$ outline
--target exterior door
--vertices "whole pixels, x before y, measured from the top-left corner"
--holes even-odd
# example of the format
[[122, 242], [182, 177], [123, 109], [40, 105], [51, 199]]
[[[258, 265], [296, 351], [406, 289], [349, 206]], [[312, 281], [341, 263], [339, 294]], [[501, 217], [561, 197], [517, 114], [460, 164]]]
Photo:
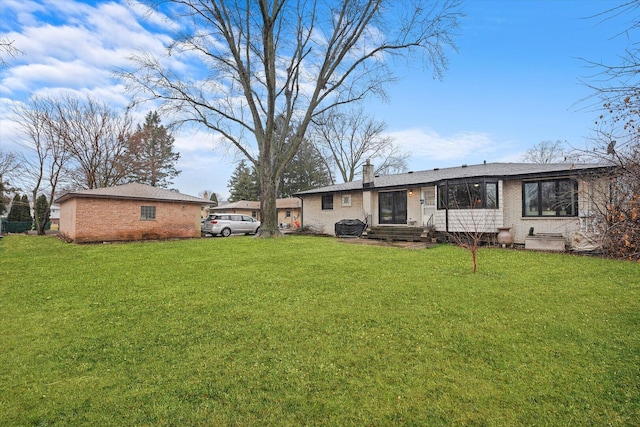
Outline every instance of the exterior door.
[[406, 191], [383, 192], [379, 193], [379, 224], [398, 224], [407, 225], [407, 196]]
[[422, 226], [432, 226], [434, 225], [436, 209], [436, 194], [435, 187], [427, 187], [423, 189], [421, 204], [422, 202]]

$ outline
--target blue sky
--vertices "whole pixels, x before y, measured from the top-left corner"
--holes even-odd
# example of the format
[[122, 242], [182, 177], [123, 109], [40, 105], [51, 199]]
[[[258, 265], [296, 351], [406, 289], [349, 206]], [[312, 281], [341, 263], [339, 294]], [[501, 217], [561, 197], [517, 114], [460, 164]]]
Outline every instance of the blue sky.
[[[574, 147], [584, 147], [597, 113], [580, 101], [592, 93], [580, 80], [593, 81], [594, 70], [589, 68], [584, 60], [616, 64], [630, 41], [618, 33], [629, 26], [624, 17], [603, 21], [592, 17], [618, 4], [614, 1], [588, 0], [467, 0], [462, 7], [465, 14], [457, 38], [458, 52], [449, 52], [450, 65], [442, 81], [433, 79], [430, 70], [421, 68], [398, 68], [401, 81], [388, 88], [389, 102], [367, 101], [367, 111], [388, 124], [387, 131], [403, 149], [412, 153], [409, 169], [418, 170], [495, 161], [519, 161], [526, 150], [544, 140], [561, 140]], [[0, 0], [0, 38], [8, 37], [23, 54], [9, 60], [9, 66], [0, 70], [0, 147], [3, 151], [18, 150], [16, 127], [7, 117], [12, 104], [26, 100], [32, 94], [52, 94], [69, 92], [96, 97], [120, 109], [129, 102], [122, 84], [112, 79], [111, 72], [115, 67], [127, 67], [126, 57], [135, 49], [140, 48], [159, 54], [169, 37], [161, 29], [165, 22], [149, 14], [135, 1]], [[204, 132], [182, 131], [176, 135], [176, 148], [182, 155], [178, 168], [183, 171], [173, 186], [185, 194], [197, 195], [204, 190], [212, 190], [224, 197], [228, 195], [227, 184], [237, 159], [232, 150], [214, 144], [215, 137]], [[137, 115], [140, 122], [148, 110], [140, 110]]]

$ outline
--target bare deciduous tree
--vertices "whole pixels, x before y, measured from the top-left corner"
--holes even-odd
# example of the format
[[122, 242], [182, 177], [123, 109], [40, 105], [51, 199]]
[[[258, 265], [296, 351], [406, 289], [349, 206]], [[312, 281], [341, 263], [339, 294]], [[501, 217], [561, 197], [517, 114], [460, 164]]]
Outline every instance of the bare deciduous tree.
[[11, 186], [11, 182], [20, 169], [20, 164], [19, 164], [15, 153], [0, 149], [0, 215], [2, 215], [6, 210], [10, 200], [7, 196], [7, 194], [14, 190]]
[[380, 164], [374, 174], [404, 172], [407, 168], [406, 164], [409, 154], [401, 151], [394, 143], [393, 138], [384, 135], [386, 123], [376, 120], [359, 109], [344, 112], [334, 109], [314, 117], [311, 138], [329, 164], [337, 168], [344, 182], [349, 182], [353, 181], [367, 159], [373, 160], [374, 164]]
[[5, 37], [0, 39], [0, 68], [8, 66], [5, 57], [1, 54], [5, 53], [11, 57], [15, 57], [21, 52], [13, 45], [14, 41]]
[[23, 138], [22, 144], [29, 150], [21, 155], [24, 173], [23, 180], [26, 180], [31, 192], [32, 203], [35, 208], [38, 196], [45, 191], [48, 196], [43, 221], [36, 214], [35, 224], [38, 234], [44, 234], [46, 224], [49, 218], [51, 205], [62, 177], [63, 171], [70, 159], [70, 155], [67, 149], [58, 109], [59, 105], [55, 99], [33, 96], [27, 104], [21, 104], [13, 109], [12, 118], [17, 124]]
[[4, 151], [0, 148], [0, 181], [4, 179], [6, 183], [9, 180], [16, 174], [20, 167], [19, 162], [18, 164], [16, 153], [9, 151]]
[[[452, 37], [461, 15], [459, 0], [427, 1], [336, 0], [326, 1], [251, 0], [246, 2], [175, 0], [162, 12], [173, 13], [185, 30], [169, 45], [167, 61], [143, 52], [131, 57], [137, 69], [121, 72], [137, 102], [149, 99], [163, 101], [163, 108], [177, 115], [181, 123], [196, 123], [220, 135], [244, 155], [254, 166], [260, 179], [262, 223], [261, 236], [279, 235], [275, 202], [279, 183], [286, 166], [298, 150], [313, 117], [337, 106], [361, 100], [371, 94], [384, 95], [384, 84], [395, 79], [389, 64], [393, 57], [416, 54], [440, 76], [447, 65], [445, 49], [454, 46]], [[195, 61], [202, 71], [200, 75], [186, 75], [182, 69], [169, 65], [175, 56]]]
[[453, 184], [449, 183], [440, 185], [438, 189], [438, 203], [445, 211], [447, 226], [447, 231], [451, 239], [471, 253], [473, 273], [476, 273], [478, 265], [478, 252], [483, 241], [488, 240], [488, 235], [496, 231], [498, 199], [498, 182], [468, 181]]
[[66, 149], [72, 157], [75, 168], [70, 171], [70, 176], [76, 185], [82, 188], [91, 189], [111, 186], [123, 183], [130, 172], [135, 159], [129, 149], [129, 137], [132, 131], [132, 122], [127, 113], [120, 114], [114, 111], [105, 103], [89, 98], [82, 100], [69, 96], [64, 96], [57, 105], [60, 124], [60, 131], [63, 135]]
[[33, 96], [28, 103], [16, 105], [12, 112], [12, 120], [16, 122], [22, 138], [20, 142], [28, 150], [20, 156], [23, 172], [21, 179], [23, 186], [29, 188], [34, 206], [38, 196], [47, 192], [48, 207], [42, 224], [36, 218], [36, 227], [39, 233], [43, 234], [53, 200], [60, 185], [69, 184], [77, 188], [90, 188], [106, 187], [121, 183], [129, 175], [134, 158], [129, 148], [129, 135], [131, 123], [127, 115], [119, 115], [115, 113], [104, 104], [91, 99], [82, 101], [70, 96], [54, 97], [56, 98]]
[[562, 163], [570, 160], [570, 156], [564, 146], [563, 142], [559, 140], [554, 141], [546, 140], [540, 142], [533, 147], [527, 150], [521, 160], [528, 163]]
[[[599, 199], [608, 201], [605, 206], [600, 201], [597, 209], [602, 215], [601, 229], [605, 253], [617, 257], [640, 260], [640, 85], [640, 44], [632, 43], [622, 56], [620, 64], [607, 64], [587, 61], [597, 72], [590, 82], [584, 83], [593, 90], [592, 105], [599, 112], [589, 147], [581, 154], [583, 158], [611, 164], [616, 166], [614, 175], [611, 180], [610, 188], [614, 193]], [[593, 18], [604, 20], [624, 17], [625, 23], [630, 22], [629, 26], [621, 31], [617, 36], [628, 36], [640, 27], [640, 0], [631, 0], [606, 10]]]

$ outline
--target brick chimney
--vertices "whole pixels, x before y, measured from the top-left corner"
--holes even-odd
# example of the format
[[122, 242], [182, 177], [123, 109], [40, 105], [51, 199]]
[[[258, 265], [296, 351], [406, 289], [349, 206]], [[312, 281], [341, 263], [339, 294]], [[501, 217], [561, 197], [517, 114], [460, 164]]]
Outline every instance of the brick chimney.
[[371, 166], [370, 159], [367, 159], [365, 164], [363, 166], [363, 188], [370, 188], [374, 186], [374, 168], [372, 164]]

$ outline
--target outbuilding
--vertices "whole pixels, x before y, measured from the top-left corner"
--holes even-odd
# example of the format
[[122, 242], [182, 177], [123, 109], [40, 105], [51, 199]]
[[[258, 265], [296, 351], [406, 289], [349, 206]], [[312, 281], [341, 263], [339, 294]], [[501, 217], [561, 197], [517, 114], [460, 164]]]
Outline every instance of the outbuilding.
[[60, 206], [60, 235], [68, 240], [80, 243], [111, 241], [128, 241], [200, 237], [201, 206], [211, 205], [211, 201], [201, 198], [183, 194], [176, 191], [159, 188], [137, 183], [131, 183], [112, 187], [70, 192], [62, 196], [54, 202]]

